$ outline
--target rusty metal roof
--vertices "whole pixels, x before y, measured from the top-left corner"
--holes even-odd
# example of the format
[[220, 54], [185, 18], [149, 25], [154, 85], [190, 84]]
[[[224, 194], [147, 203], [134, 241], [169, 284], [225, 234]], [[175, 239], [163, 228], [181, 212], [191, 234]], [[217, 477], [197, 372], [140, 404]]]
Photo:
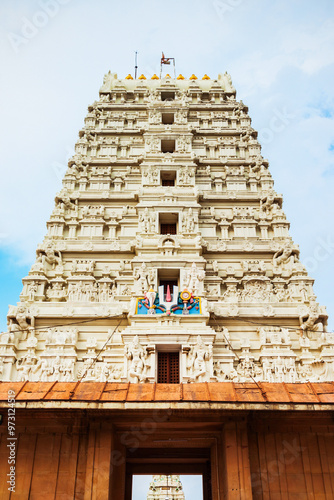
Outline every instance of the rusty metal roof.
[[253, 403], [327, 404], [334, 404], [334, 382], [320, 383], [237, 383], [230, 382], [212, 383], [168, 384], [103, 383], [99, 382], [0, 382], [0, 401], [7, 401], [9, 389], [15, 391], [15, 397], [17, 401], [25, 402], [34, 401], [65, 401], [88, 402], [124, 402], [190, 402]]

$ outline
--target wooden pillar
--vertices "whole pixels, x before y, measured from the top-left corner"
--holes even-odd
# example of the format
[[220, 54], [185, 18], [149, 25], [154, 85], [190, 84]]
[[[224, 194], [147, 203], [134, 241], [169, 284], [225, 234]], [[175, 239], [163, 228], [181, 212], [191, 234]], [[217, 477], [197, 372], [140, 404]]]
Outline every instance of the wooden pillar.
[[110, 500], [119, 500], [125, 498], [126, 472], [126, 448], [121, 442], [120, 436], [116, 432], [113, 435], [113, 444], [114, 444], [111, 456], [110, 468], [112, 477], [112, 481], [110, 486]]
[[248, 500], [252, 499], [252, 493], [250, 467], [248, 440], [247, 426], [245, 421], [230, 422], [224, 425], [223, 434], [223, 493], [221, 493], [221, 499], [228, 500]]
[[85, 493], [84, 500], [107, 500], [124, 498], [125, 466], [126, 462], [125, 449], [123, 450], [116, 437], [113, 426], [109, 421], [101, 423], [94, 423], [90, 424], [88, 439], [88, 444], [85, 481]]

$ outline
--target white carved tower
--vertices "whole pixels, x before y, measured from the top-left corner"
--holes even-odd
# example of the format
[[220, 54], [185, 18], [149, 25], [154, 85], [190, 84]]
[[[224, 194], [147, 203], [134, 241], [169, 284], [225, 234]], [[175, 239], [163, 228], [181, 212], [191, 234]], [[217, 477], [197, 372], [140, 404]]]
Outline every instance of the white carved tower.
[[147, 500], [186, 500], [184, 494], [182, 484], [179, 475], [154, 475], [150, 484], [148, 493]]
[[0, 335], [0, 371], [2, 380], [158, 382], [167, 383], [213, 381], [251, 381], [288, 382], [333, 380], [334, 335], [326, 332], [327, 315], [324, 307], [318, 305], [312, 289], [313, 281], [299, 261], [299, 250], [289, 235], [289, 224], [282, 209], [282, 196], [275, 191], [267, 160], [263, 159], [256, 131], [252, 128], [247, 106], [236, 100], [236, 92], [227, 72], [216, 79], [191, 77], [146, 77], [120, 79], [110, 72], [104, 78], [98, 100], [90, 106], [60, 191], [55, 197], [55, 207], [47, 223], [48, 232], [42, 244], [38, 246], [36, 260], [23, 284], [20, 302], [8, 310], [8, 331]]

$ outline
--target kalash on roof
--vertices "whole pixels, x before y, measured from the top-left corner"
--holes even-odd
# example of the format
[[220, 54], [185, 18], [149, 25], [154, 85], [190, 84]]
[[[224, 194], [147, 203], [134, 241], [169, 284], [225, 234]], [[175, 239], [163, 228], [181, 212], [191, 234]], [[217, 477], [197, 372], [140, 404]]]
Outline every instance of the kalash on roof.
[[181, 73], [175, 79], [168, 74], [160, 78], [155, 74], [151, 77], [147, 77], [142, 73], [136, 80], [130, 73], [123, 79], [119, 79], [116, 73], [109, 72], [105, 75], [100, 92], [107, 92], [112, 90], [121, 89], [131, 90], [145, 88], [152, 90], [162, 87], [178, 87], [181, 91], [191, 88], [199, 88], [203, 91], [211, 91], [215, 89], [229, 93], [235, 96], [236, 91], [232, 84], [232, 80], [230, 75], [227, 72], [218, 74], [218, 79], [212, 79], [206, 74], [201, 78], [193, 74], [189, 78], [185, 78]]

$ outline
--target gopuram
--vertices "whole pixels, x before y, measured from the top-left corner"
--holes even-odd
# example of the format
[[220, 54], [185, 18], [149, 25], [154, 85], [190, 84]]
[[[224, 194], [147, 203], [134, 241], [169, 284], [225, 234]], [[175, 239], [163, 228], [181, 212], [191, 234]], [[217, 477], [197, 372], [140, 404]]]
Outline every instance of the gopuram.
[[[313, 282], [299, 258], [299, 246], [292, 241], [281, 195], [275, 191], [268, 160], [264, 158], [246, 105], [238, 99], [229, 73], [219, 74], [218, 78], [158, 76], [120, 79], [110, 71], [104, 78], [98, 99], [90, 106], [47, 225], [47, 233], [37, 250], [18, 303], [9, 307], [7, 331], [0, 334], [1, 411], [5, 419], [9, 390], [15, 399], [17, 444], [16, 489], [22, 498], [132, 499], [132, 474], [154, 474], [148, 498], [164, 498], [155, 494], [156, 483], [178, 474], [195, 472], [203, 475], [203, 499], [334, 498], [334, 439], [331, 413], [334, 401], [334, 334], [328, 331], [326, 308], [318, 303], [312, 287]], [[2, 476], [7, 474], [7, 427], [2, 425]], [[9, 498], [8, 483], [2, 482], [0, 498]], [[177, 498], [184, 499], [181, 486]]]

